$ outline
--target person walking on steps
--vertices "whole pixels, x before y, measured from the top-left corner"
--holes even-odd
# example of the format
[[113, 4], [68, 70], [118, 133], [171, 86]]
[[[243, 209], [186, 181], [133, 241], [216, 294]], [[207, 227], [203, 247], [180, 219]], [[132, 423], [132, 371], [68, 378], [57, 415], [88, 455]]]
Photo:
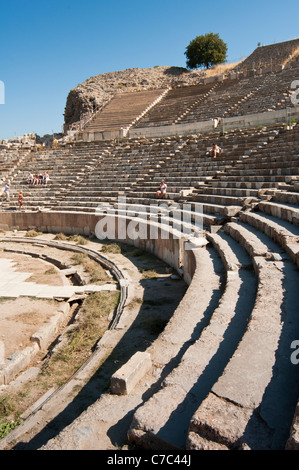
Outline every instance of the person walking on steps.
[[23, 195], [21, 190], [18, 196], [19, 210], [24, 209], [23, 199]]
[[8, 180], [8, 181], [5, 185], [5, 200], [8, 202], [10, 198], [10, 180]]

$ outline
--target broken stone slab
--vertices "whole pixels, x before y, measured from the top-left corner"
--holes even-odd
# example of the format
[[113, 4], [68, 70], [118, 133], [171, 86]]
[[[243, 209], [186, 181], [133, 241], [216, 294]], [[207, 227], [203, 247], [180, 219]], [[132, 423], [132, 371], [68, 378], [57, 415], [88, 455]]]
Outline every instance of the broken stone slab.
[[216, 233], [223, 227], [220, 225], [210, 225], [210, 232], [212, 233]]
[[228, 446], [211, 441], [200, 436], [197, 433], [193, 432], [189, 432], [186, 442], [186, 450], [213, 450], [211, 451], [218, 450], [229, 450]]
[[[253, 434], [249, 436], [248, 423], [255, 421], [253, 414], [253, 410], [249, 408], [239, 406], [210, 392], [191, 419], [189, 429], [189, 433], [194, 432], [203, 438], [216, 444], [225, 446], [231, 449], [238, 449], [247, 445], [251, 449], [253, 442], [256, 446], [256, 438]], [[262, 442], [260, 442], [260, 448], [267, 448], [271, 437], [265, 427], [262, 437]]]
[[5, 385], [9, 384], [17, 375], [29, 365], [33, 357], [35, 356], [39, 349], [36, 344], [31, 347], [27, 347], [21, 351], [17, 351], [14, 355], [14, 358], [8, 361], [3, 369], [3, 377]]
[[111, 381], [110, 388], [112, 393], [120, 395], [127, 395], [134, 389], [137, 384], [152, 367], [152, 363], [151, 358], [149, 353], [139, 351], [133, 355], [129, 361], [124, 365], [111, 377]]
[[228, 217], [234, 217], [239, 214], [242, 208], [242, 206], [227, 206], [223, 208], [224, 214], [224, 215]]
[[[44, 325], [36, 332], [32, 334], [30, 340], [36, 343], [41, 350], [46, 350], [51, 342], [55, 337], [64, 319], [64, 316], [61, 311], [54, 315], [50, 318], [49, 322]], [[69, 311], [69, 304], [67, 304], [66, 313]]]

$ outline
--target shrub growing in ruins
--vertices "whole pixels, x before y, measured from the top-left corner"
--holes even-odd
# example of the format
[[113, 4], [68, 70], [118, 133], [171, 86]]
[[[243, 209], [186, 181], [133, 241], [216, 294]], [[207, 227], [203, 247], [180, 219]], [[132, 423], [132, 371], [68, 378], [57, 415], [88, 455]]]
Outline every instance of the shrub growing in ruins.
[[198, 36], [190, 42], [186, 49], [185, 54], [187, 58], [187, 67], [191, 69], [195, 69], [200, 67], [204, 67], [208, 69], [212, 66], [221, 63], [225, 62], [226, 58], [227, 50], [227, 46], [225, 42], [219, 37], [219, 34], [209, 33], [204, 35]]

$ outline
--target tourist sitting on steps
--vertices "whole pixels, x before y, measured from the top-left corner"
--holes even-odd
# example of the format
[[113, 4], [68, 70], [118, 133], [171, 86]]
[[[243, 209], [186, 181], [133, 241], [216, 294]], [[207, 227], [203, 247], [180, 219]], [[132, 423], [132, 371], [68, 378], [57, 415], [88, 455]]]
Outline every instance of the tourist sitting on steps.
[[33, 184], [39, 184], [39, 175], [37, 172], [34, 176], [34, 179]]
[[34, 178], [33, 174], [31, 172], [28, 176], [26, 182], [27, 180], [27, 184], [33, 184]]
[[49, 176], [47, 172], [45, 171], [43, 175], [43, 184], [47, 184], [48, 180], [49, 180]]
[[209, 152], [209, 155], [214, 158], [215, 158], [220, 155], [220, 154], [222, 150], [216, 143], [213, 143], [213, 145]]
[[160, 184], [159, 191], [158, 189], [156, 193], [158, 198], [164, 198], [166, 197], [167, 185], [165, 182], [165, 180], [163, 179]]

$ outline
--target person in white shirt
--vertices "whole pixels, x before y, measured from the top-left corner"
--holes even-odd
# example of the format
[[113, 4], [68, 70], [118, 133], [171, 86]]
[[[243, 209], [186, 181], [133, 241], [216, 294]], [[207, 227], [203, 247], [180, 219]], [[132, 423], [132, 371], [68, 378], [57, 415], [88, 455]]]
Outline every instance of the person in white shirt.
[[6, 201], [9, 201], [10, 195], [10, 179], [5, 185], [5, 195]]

